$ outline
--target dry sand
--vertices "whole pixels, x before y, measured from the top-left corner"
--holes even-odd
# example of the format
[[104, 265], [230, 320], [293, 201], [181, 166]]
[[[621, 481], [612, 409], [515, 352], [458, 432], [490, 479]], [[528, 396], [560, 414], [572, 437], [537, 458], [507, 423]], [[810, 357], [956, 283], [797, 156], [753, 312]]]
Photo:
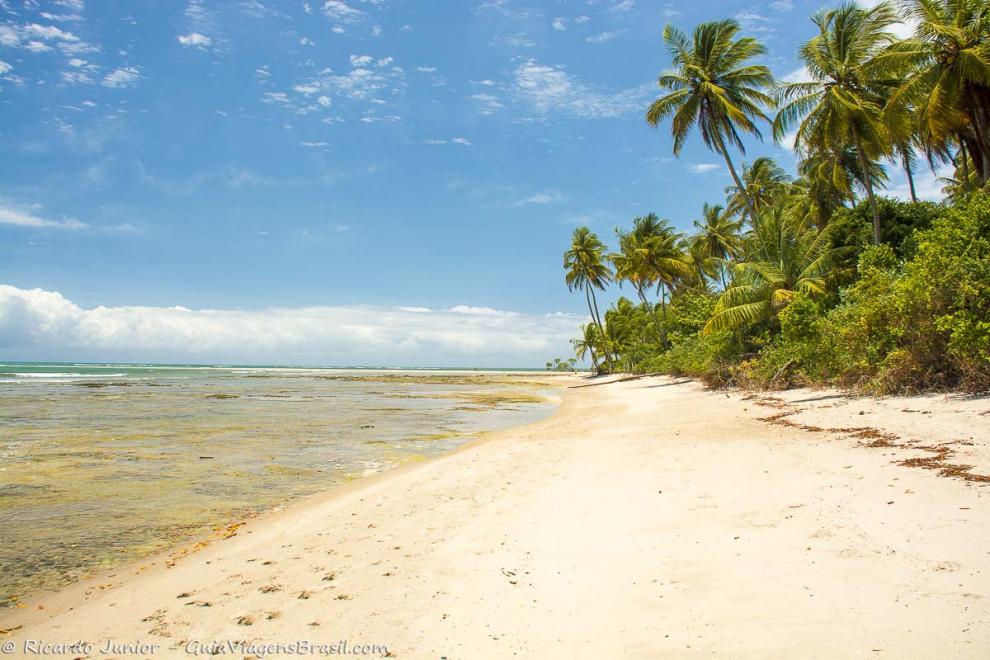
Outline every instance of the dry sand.
[[294, 505], [182, 557], [173, 566], [129, 567], [102, 581], [85, 583], [0, 616], [0, 628], [18, 627], [3, 640], [93, 641], [95, 656], [105, 639], [162, 645], [156, 657], [185, 657], [188, 641], [337, 642], [384, 644], [397, 658], [751, 658], [973, 658], [990, 656], [990, 486], [979, 477], [990, 473], [990, 400], [939, 396], [905, 399], [853, 399], [827, 391], [794, 391], [772, 396], [706, 392], [696, 383], [646, 378], [570, 389], [558, 414], [543, 422], [499, 434], [441, 458], [397, 470]]

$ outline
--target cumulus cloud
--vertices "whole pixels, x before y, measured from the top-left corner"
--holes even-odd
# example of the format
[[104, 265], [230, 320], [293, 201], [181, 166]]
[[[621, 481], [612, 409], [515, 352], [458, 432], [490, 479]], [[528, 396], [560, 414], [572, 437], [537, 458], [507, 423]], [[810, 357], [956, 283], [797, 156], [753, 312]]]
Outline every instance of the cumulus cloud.
[[552, 24], [553, 29], [557, 31], [565, 31], [567, 28], [567, 19], [561, 17], [557, 17], [553, 19]]
[[187, 47], [208, 48], [212, 43], [212, 38], [197, 32], [192, 32], [185, 35], [180, 35], [176, 38], [180, 44]]
[[345, 2], [341, 0], [326, 0], [322, 9], [323, 13], [330, 19], [346, 23], [352, 23], [361, 20], [364, 15], [363, 12], [350, 6]]
[[691, 172], [697, 174], [702, 174], [718, 170], [723, 166], [716, 163], [700, 163], [698, 164], [687, 165], [687, 169]]
[[133, 86], [141, 76], [137, 67], [128, 66], [115, 69], [105, 76], [102, 82], [102, 85], [109, 88], [124, 88]]
[[13, 66], [8, 63], [0, 60], [0, 75], [6, 74], [13, 70]]
[[406, 365], [521, 366], [541, 364], [550, 356], [569, 353], [569, 341], [582, 317], [563, 313], [538, 315], [461, 305], [446, 310], [417, 307], [346, 306], [290, 308], [269, 308], [255, 311], [136, 306], [82, 308], [57, 292], [0, 285], [0, 352], [24, 358], [175, 360], [257, 362], [272, 361], [317, 364], [387, 364]]
[[527, 105], [538, 114], [558, 112], [582, 118], [617, 118], [641, 111], [642, 106], [653, 93], [654, 83], [645, 83], [637, 87], [611, 93], [585, 83], [562, 68], [540, 64], [533, 60], [527, 60], [519, 65], [514, 72], [514, 92], [518, 100]]

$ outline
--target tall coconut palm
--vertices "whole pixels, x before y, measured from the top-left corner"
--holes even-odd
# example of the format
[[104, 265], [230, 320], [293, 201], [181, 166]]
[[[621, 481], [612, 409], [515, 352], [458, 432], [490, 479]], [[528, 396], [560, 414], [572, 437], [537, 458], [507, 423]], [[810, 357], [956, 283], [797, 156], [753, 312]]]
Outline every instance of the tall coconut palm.
[[889, 113], [906, 113], [917, 110], [922, 124], [935, 143], [947, 144], [962, 138], [973, 159], [981, 185], [990, 179], [990, 11], [985, 0], [900, 0], [906, 15], [917, 26], [913, 38], [894, 44], [885, 56], [912, 72], [890, 99]]
[[[663, 39], [672, 57], [674, 69], [659, 75], [658, 82], [660, 89], [670, 92], [652, 103], [646, 114], [647, 123], [655, 127], [670, 116], [674, 155], [679, 155], [693, 127], [697, 125], [706, 146], [723, 157], [736, 187], [742, 191], [746, 190], [731, 160], [728, 146], [735, 146], [744, 154], [745, 149], [740, 133], [748, 133], [762, 140], [757, 123], [763, 121], [770, 122], [763, 109], [773, 106], [773, 100], [763, 91], [773, 85], [773, 77], [767, 66], [749, 63], [752, 59], [766, 53], [766, 47], [751, 37], [736, 38], [740, 28], [734, 20], [701, 23], [697, 26], [691, 39], [673, 25], [664, 26]], [[753, 210], [747, 201], [747, 208], [752, 216]]]
[[[889, 28], [901, 19], [889, 3], [883, 2], [869, 9], [862, 8], [854, 3], [845, 4], [837, 9], [820, 12], [812, 18], [820, 32], [800, 48], [799, 54], [812, 81], [783, 84], [776, 91], [782, 105], [774, 121], [774, 135], [779, 141], [797, 123], [795, 146], [798, 150], [835, 149], [848, 144], [855, 148], [860, 171], [868, 173], [872, 170], [871, 163], [883, 157], [889, 150], [881, 114], [889, 86], [893, 63], [880, 55], [896, 40]], [[879, 213], [875, 198], [873, 177], [866, 175], [863, 180], [872, 211], [874, 243], [879, 243], [882, 237]]]
[[[605, 246], [597, 236], [587, 227], [579, 227], [573, 232], [571, 247], [564, 255], [565, 281], [570, 290], [580, 289], [584, 291], [590, 313], [603, 339], [607, 337], [598, 310], [595, 289], [604, 291], [607, 283], [611, 281], [613, 273], [604, 260]], [[607, 346], [607, 342], [603, 341], [603, 352], [607, 366], [611, 368], [611, 356]]]
[[721, 206], [704, 204], [702, 214], [702, 219], [693, 221], [697, 232], [691, 237], [692, 247], [697, 247], [697, 258], [704, 260], [714, 260], [718, 265], [718, 270], [723, 290], [726, 286], [725, 265], [727, 261], [739, 255], [742, 245], [742, 239], [740, 233], [743, 220], [736, 218]]
[[713, 315], [704, 328], [703, 333], [736, 328], [775, 317], [800, 291], [814, 296], [826, 293], [837, 252], [832, 246], [828, 228], [818, 231], [805, 225], [800, 219], [792, 215], [780, 204], [763, 213], [748, 237], [744, 258], [735, 265], [733, 284], [725, 290], [717, 302]]
[[730, 213], [737, 214], [745, 210], [747, 199], [750, 203], [754, 212], [758, 214], [764, 209], [770, 207], [791, 180], [786, 173], [771, 157], [759, 157], [750, 165], [743, 165], [742, 181], [745, 186], [745, 192], [736, 186], [731, 186], [726, 189], [727, 199], [727, 208]]

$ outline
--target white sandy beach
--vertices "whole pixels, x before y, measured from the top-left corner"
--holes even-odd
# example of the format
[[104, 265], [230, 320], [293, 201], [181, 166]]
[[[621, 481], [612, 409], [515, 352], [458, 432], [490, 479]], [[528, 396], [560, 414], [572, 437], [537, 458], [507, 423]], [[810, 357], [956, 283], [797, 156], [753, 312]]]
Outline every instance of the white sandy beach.
[[662, 377], [610, 383], [574, 379], [584, 387], [569, 389], [559, 413], [543, 422], [491, 436], [451, 454], [367, 479], [253, 521], [167, 563], [163, 558], [38, 599], [0, 615], [0, 626], [21, 656], [27, 639], [59, 644], [88, 639], [97, 658], [106, 639], [160, 645], [155, 657], [182, 657], [213, 642], [242, 641], [377, 644], [397, 658], [934, 658], [978, 658], [990, 655], [990, 485], [978, 476], [990, 474], [990, 400], [937, 395], [904, 399], [852, 399], [832, 392], [797, 390], [775, 395], [709, 392], [697, 384]]

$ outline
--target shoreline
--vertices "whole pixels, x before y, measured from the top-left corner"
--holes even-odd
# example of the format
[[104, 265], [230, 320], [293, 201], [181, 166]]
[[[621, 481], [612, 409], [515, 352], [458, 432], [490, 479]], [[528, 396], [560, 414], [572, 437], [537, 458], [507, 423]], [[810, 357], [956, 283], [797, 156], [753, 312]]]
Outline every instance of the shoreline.
[[[163, 658], [182, 650], [168, 647], [189, 638], [278, 640], [324, 638], [330, 625], [336, 638], [387, 644], [396, 657], [466, 657], [498, 657], [522, 650], [557, 657], [595, 657], [606, 649], [599, 634], [617, 634], [632, 621], [666, 620], [664, 635], [654, 625], [632, 626], [623, 648], [634, 657], [643, 653], [701, 655], [701, 649], [751, 658], [772, 650], [803, 657], [796, 639], [761, 640], [738, 626], [747, 618], [722, 613], [720, 641], [704, 634], [690, 646], [670, 642], [678, 615], [664, 608], [664, 594], [643, 600], [643, 584], [678, 584], [650, 558], [676, 554], [681, 561], [662, 561], [676, 574], [690, 564], [684, 534], [711, 547], [717, 559], [707, 572], [730, 582], [740, 580], [720, 546], [745, 537], [716, 538], [704, 504], [670, 508], [650, 481], [681, 482], [685, 493], [709, 490], [718, 502], [738, 490], [752, 508], [749, 518], [773, 518], [781, 506], [755, 485], [721, 472], [724, 452], [747, 464], [763, 451], [765, 461], [780, 461], [784, 481], [812, 482], [825, 494], [839, 485], [821, 477], [821, 463], [843, 463], [830, 478], [863, 490], [864, 471], [926, 494], [942, 529], [960, 514], [976, 519], [956, 536], [928, 540], [957, 541], [962, 550], [987, 541], [984, 485], [938, 475], [935, 470], [894, 465], [886, 453], [915, 453], [942, 440], [863, 450], [830, 432], [783, 427], [759, 419], [784, 410], [795, 423], [811, 427], [824, 415], [837, 428], [894, 423], [917, 427], [921, 400], [931, 407], [926, 422], [949, 436], [973, 429], [971, 415], [983, 420], [990, 409], [987, 400], [942, 401], [936, 396], [887, 401], [891, 409], [910, 400], [916, 412], [880, 415], [875, 400], [859, 400], [831, 391], [769, 393], [711, 392], [678, 380], [648, 376], [630, 381], [602, 380], [567, 389], [556, 412], [539, 422], [488, 434], [439, 456], [401, 466], [293, 501], [252, 519], [228, 538], [215, 541], [166, 568], [164, 552], [148, 570], [136, 565], [117, 566], [109, 589], [97, 577], [27, 602], [28, 607], [0, 613], [0, 629], [24, 625], [3, 638], [64, 638], [68, 635], [161, 642]], [[984, 623], [990, 616], [982, 597], [990, 597], [989, 564], [984, 550], [964, 562], [947, 559], [941, 571], [972, 583], [960, 598]], [[966, 438], [958, 449], [976, 474], [990, 472], [988, 439]], [[969, 657], [990, 640], [985, 627], [973, 625], [955, 655]], [[864, 652], [888, 657], [920, 657], [897, 653], [897, 621], [886, 620], [885, 650]], [[570, 630], [560, 618], [563, 609], [567, 620], [585, 621], [588, 629], [558, 643], [546, 637], [556, 630]], [[825, 564], [844, 575], [843, 561], [869, 556], [861, 549], [847, 548]], [[586, 565], [594, 557], [603, 574], [650, 579], [601, 583]], [[796, 628], [835, 633], [836, 621], [797, 620]], [[826, 592], [835, 587], [810, 566], [797, 574]], [[471, 611], [502, 631], [494, 636], [465, 624]], [[909, 536], [930, 533], [931, 522], [908, 520], [901, 531]], [[718, 602], [704, 599], [690, 607], [710, 623]], [[779, 528], [784, 522], [749, 522], [739, 525], [748, 531]], [[438, 592], [455, 596], [433, 620]], [[803, 451], [822, 455], [810, 463], [786, 459]], [[705, 576], [689, 573], [685, 580], [697, 594]], [[887, 532], [860, 515], [867, 536]], [[766, 598], [772, 586], [749, 585], [748, 593]], [[783, 510], [784, 520], [794, 518], [809, 502]], [[107, 621], [123, 605], [136, 616]], [[773, 543], [757, 555], [764, 561], [775, 556]], [[850, 651], [833, 638], [830, 649], [842, 655]], [[928, 638], [920, 651], [944, 649]], [[898, 535], [882, 539], [892, 547], [904, 543]], [[192, 608], [178, 604], [187, 599], [210, 604]], [[843, 595], [835, 600], [818, 603], [842, 609]], [[878, 585], [858, 584], [861, 592], [881, 591]], [[961, 425], [945, 424], [946, 414], [963, 420]], [[779, 618], [794, 620], [785, 609], [773, 610]], [[411, 543], [416, 551], [391, 551]], [[622, 532], [611, 536], [596, 527]], [[737, 602], [738, 592], [722, 595]], [[535, 597], [519, 599], [525, 589]]]
[[[336, 367], [317, 368], [299, 367], [273, 367], [282, 371], [331, 371], [343, 377], [353, 375], [362, 377], [381, 375], [397, 379], [407, 378], [416, 379], [425, 376], [473, 376], [538, 377], [547, 381], [539, 394], [544, 400], [542, 405], [554, 406], [553, 411], [542, 419], [500, 429], [472, 433], [472, 438], [451, 449], [435, 454], [427, 454], [409, 458], [375, 473], [355, 475], [316, 492], [296, 496], [247, 515], [240, 515], [219, 524], [208, 531], [203, 531], [137, 559], [127, 559], [111, 567], [97, 569], [86, 576], [53, 590], [36, 590], [18, 596], [12, 605], [0, 609], [0, 641], [9, 628], [8, 619], [15, 618], [17, 612], [35, 608], [38, 603], [44, 601], [49, 612], [54, 611], [60, 606], [69, 606], [83, 599], [95, 590], [104, 590], [111, 584], [121, 582], [121, 574], [141, 575], [153, 571], [170, 570], [175, 564], [215, 543], [237, 535], [241, 530], [257, 524], [272, 524], [293, 513], [387, 478], [402, 472], [458, 452], [469, 447], [496, 439], [500, 435], [549, 420], [558, 414], [566, 398], [562, 393], [581, 377], [575, 374], [513, 369], [504, 370], [431, 368], [407, 369]], [[229, 370], [242, 367], [196, 366], [195, 368]], [[95, 363], [91, 365], [112, 368], [112, 364]], [[145, 365], [124, 365], [139, 368]], [[176, 369], [188, 368], [179, 364]]]

